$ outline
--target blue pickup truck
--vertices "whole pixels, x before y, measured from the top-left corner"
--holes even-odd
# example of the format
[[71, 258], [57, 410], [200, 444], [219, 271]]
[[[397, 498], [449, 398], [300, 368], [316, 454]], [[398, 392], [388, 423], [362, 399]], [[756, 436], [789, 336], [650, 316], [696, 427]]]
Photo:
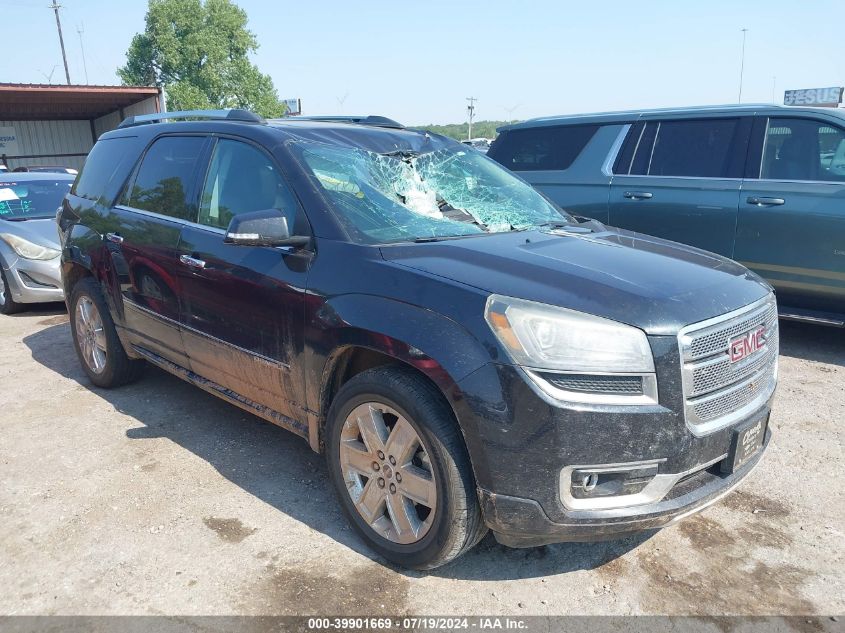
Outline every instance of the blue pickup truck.
[[688, 244], [735, 259], [761, 275], [776, 288], [781, 316], [845, 327], [845, 110], [744, 104], [737, 105], [547, 117], [502, 127], [487, 155], [518, 174], [567, 211], [620, 227]]

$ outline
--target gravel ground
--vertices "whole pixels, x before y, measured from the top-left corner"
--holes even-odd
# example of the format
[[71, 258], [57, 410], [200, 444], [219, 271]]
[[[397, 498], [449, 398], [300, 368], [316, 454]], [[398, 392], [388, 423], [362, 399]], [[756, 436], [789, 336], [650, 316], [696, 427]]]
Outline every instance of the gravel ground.
[[785, 615], [845, 613], [845, 473], [842, 444], [845, 428], [845, 331], [782, 323], [781, 381], [771, 422], [775, 435], [765, 459], [737, 491], [699, 515], [651, 536], [595, 545], [564, 544], [524, 550], [502, 548], [489, 536], [472, 552], [447, 567], [425, 574], [398, 570], [386, 565], [360, 543], [339, 512], [321, 459], [302, 440], [151, 367], [135, 385], [109, 391], [93, 388], [84, 377], [73, 351], [67, 316], [60, 307], [50, 306], [0, 320], [0, 614], [537, 614], [774, 614]]

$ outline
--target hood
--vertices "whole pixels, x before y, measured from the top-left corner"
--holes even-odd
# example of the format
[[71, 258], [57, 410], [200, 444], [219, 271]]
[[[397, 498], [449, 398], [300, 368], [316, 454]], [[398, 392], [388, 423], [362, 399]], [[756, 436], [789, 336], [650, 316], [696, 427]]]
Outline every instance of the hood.
[[22, 221], [0, 221], [0, 233], [7, 233], [20, 237], [36, 244], [60, 250], [58, 228], [55, 219], [51, 218], [45, 219], [37, 219]]
[[761, 278], [735, 262], [711, 253], [668, 241], [627, 231], [605, 228], [596, 232], [575, 229], [569, 230], [510, 232], [436, 242], [387, 246], [381, 248], [383, 258], [397, 264], [469, 285], [484, 291], [573, 309], [636, 326], [654, 335], [674, 335], [681, 327], [743, 307], [765, 296], [771, 289]]

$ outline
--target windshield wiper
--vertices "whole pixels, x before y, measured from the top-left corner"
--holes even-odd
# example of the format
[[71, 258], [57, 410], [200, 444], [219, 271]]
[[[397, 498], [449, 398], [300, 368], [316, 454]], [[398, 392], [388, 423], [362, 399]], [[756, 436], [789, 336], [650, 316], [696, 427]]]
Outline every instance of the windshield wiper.
[[455, 240], [475, 237], [492, 234], [488, 232], [481, 232], [479, 233], [472, 233], [455, 235], [439, 236], [423, 236], [414, 238], [408, 241], [415, 243], [423, 243]]

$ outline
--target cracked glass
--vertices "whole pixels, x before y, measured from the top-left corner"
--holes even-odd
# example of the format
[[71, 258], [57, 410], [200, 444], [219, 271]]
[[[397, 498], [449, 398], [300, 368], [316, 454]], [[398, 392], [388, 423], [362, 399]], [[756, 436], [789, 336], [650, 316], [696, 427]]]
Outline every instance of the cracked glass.
[[338, 216], [354, 238], [373, 243], [434, 239], [527, 229], [534, 226], [572, 221], [530, 186], [478, 152], [448, 147], [425, 153], [406, 151], [378, 153], [358, 148], [308, 144], [301, 148], [301, 157]]

